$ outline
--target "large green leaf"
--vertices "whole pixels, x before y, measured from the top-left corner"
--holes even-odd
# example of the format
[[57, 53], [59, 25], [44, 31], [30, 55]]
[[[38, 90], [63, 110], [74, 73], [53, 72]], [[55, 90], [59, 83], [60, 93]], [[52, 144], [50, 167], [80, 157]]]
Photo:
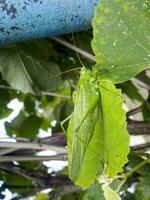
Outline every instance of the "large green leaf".
[[4, 49], [0, 49], [0, 72], [2, 73], [3, 79], [5, 79], [12, 87], [25, 93], [30, 92], [32, 93], [35, 92], [54, 90], [58, 87], [60, 81], [60, 77], [57, 75], [60, 74], [60, 70], [56, 64], [45, 60], [37, 60], [27, 54], [20, 49], [18, 48], [2, 48]]
[[94, 34], [94, 38], [92, 42], [92, 46], [95, 54], [97, 63], [94, 69], [98, 76], [100, 76], [100, 79], [110, 79], [114, 82], [117, 83], [125, 81], [131, 78], [150, 65], [150, 39], [149, 35], [150, 31], [150, 0], [139, 0], [141, 1], [133, 0], [101, 0], [98, 5], [95, 11], [95, 15], [93, 21]]
[[[101, 174], [105, 167], [105, 172], [108, 176], [113, 177], [117, 175], [117, 173], [122, 171], [122, 167], [127, 161], [127, 157], [129, 150], [128, 146], [129, 144], [129, 136], [126, 130], [125, 113], [123, 109], [123, 98], [120, 90], [117, 90], [111, 81], [101, 81], [99, 82], [93, 81], [93, 77], [87, 71], [83, 71], [81, 75], [79, 83], [79, 87], [75, 96], [74, 101], [75, 105], [74, 112], [70, 120], [68, 130], [68, 149], [69, 169], [69, 173], [70, 177], [76, 184], [86, 188], [95, 180], [97, 176]], [[104, 164], [104, 168], [102, 170], [102, 163]]]
[[112, 177], [118, 174], [117, 173], [122, 171], [122, 167], [128, 160], [127, 161], [127, 156], [129, 152], [129, 135], [126, 129], [126, 119], [125, 112], [123, 108], [124, 97], [122, 96], [121, 91], [121, 90], [115, 88], [111, 81], [101, 81], [99, 85], [99, 89], [101, 101], [101, 113], [102, 111], [101, 117], [103, 134], [104, 151], [103, 154], [104, 163], [106, 164], [106, 174], [111, 177]]

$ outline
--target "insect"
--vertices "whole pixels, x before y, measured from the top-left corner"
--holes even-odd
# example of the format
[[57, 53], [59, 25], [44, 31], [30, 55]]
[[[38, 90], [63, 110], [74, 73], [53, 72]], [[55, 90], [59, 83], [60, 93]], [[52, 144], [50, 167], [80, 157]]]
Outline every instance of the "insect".
[[[68, 146], [68, 156], [69, 176], [76, 184], [81, 186], [85, 189], [101, 174], [105, 171], [110, 177], [115, 175], [122, 170], [122, 167], [127, 161], [126, 155], [127, 156], [129, 149], [127, 148], [129, 140], [128, 134], [126, 130], [125, 117], [125, 113], [122, 108], [123, 100], [123, 96], [121, 95], [121, 91], [116, 89], [112, 82], [108, 80], [98, 80], [89, 69], [82, 68], [77, 91], [73, 95], [74, 106], [74, 110], [73, 114], [62, 123], [66, 122], [69, 118], [69, 125], [67, 130]], [[120, 142], [124, 140], [124, 143]]]

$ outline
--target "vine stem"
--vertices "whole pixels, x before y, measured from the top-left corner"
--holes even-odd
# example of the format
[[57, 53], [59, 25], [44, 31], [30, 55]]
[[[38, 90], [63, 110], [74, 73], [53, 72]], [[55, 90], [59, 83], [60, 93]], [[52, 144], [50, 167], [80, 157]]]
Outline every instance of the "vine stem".
[[150, 159], [148, 158], [144, 160], [136, 166], [126, 173], [124, 175], [126, 179], [130, 176], [133, 175], [131, 174], [135, 172], [142, 167], [147, 163], [150, 162]]
[[150, 159], [148, 158], [144, 160], [136, 166], [126, 173], [122, 174], [122, 176], [124, 179], [120, 184], [117, 189], [116, 192], [118, 193], [120, 191], [122, 187], [125, 183], [128, 177], [132, 175], [132, 174], [142, 167], [147, 163], [150, 162]]

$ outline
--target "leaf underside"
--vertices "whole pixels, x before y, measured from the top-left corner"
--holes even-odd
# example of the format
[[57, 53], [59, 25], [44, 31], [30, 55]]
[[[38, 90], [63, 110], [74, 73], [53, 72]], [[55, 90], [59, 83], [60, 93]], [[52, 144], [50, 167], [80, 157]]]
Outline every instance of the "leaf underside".
[[40, 62], [19, 49], [15, 48], [2, 48], [4, 49], [0, 49], [0, 72], [2, 73], [3, 79], [7, 81], [12, 87], [25, 93], [31, 93], [45, 91], [56, 90], [59, 84], [61, 79], [56, 75], [60, 74], [60, 71], [57, 65], [54, 63], [44, 60], [41, 59]]
[[[120, 90], [117, 90], [111, 81], [100, 81], [97, 86], [91, 80], [89, 76], [89, 81], [87, 78], [84, 82], [79, 81], [80, 83], [79, 88], [77, 91], [75, 99], [75, 106], [73, 115], [70, 120], [68, 130], [68, 150], [69, 172], [70, 178], [78, 185], [82, 186], [85, 190], [96, 178], [99, 175], [103, 172], [105, 166], [105, 172], [108, 176], [113, 177], [119, 172], [121, 172], [124, 165], [127, 161], [127, 156], [129, 152], [129, 136], [126, 130], [125, 113], [122, 107], [123, 105], [123, 98]], [[87, 115], [80, 128], [77, 130], [83, 119], [88, 110], [90, 111]], [[83, 77], [86, 72], [82, 72], [80, 80], [84, 79]], [[95, 107], [93, 107], [94, 101], [95, 103]]]
[[96, 58], [96, 64], [93, 68], [97, 74], [100, 78], [100, 80], [105, 79], [111, 80], [115, 83], [123, 82], [130, 79], [143, 70], [148, 67], [150, 67], [150, 39], [149, 35], [150, 31], [150, 2], [143, 0], [138, 1], [136, 0], [121, 0], [123, 1], [115, 0], [101, 0], [98, 5], [95, 11], [95, 15], [92, 23], [94, 31], [93, 30], [94, 38], [92, 44], [93, 50], [95, 54]]

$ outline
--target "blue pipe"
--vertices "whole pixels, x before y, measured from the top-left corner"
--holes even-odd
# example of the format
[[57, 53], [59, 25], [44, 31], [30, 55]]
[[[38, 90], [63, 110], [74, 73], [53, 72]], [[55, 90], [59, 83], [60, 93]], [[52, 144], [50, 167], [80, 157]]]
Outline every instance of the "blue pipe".
[[99, 0], [0, 0], [0, 45], [13, 43], [19, 41], [23, 41], [31, 39], [38, 38], [53, 36], [82, 30], [86, 30], [90, 28], [91, 20], [93, 16], [94, 9], [98, 1]]

